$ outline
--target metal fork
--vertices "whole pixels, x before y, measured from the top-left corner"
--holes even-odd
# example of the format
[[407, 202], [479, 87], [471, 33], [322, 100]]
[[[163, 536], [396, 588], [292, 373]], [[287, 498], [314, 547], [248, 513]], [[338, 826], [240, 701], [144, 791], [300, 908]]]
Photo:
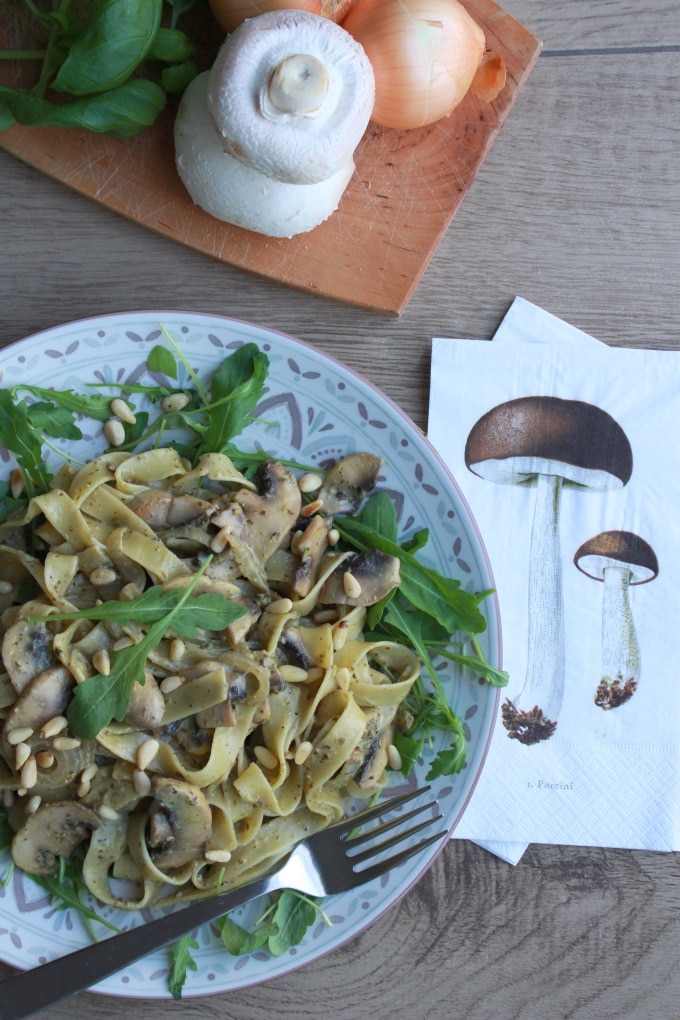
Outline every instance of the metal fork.
[[[441, 830], [388, 856], [384, 854], [441, 819], [436, 799], [429, 799], [418, 806], [366, 829], [364, 825], [394, 811], [431, 789], [427, 786], [386, 800], [346, 820], [314, 834], [298, 844], [274, 870], [245, 886], [195, 903], [142, 925], [0, 982], [0, 1020], [23, 1020], [44, 1008], [93, 985], [137, 960], [172, 943], [193, 930], [264, 894], [284, 889], [292, 889], [311, 896], [323, 896], [343, 893], [373, 880], [405, 862], [449, 833]], [[403, 824], [430, 811], [429, 817], [405, 829]], [[367, 844], [364, 850], [353, 852], [361, 844]]]

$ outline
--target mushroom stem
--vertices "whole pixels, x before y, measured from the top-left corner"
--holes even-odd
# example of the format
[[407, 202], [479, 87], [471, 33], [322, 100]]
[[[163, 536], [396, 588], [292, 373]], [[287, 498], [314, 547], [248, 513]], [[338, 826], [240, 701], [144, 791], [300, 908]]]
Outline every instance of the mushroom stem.
[[503, 722], [510, 736], [526, 744], [532, 744], [548, 738], [553, 734], [563, 698], [564, 684], [564, 621], [559, 526], [559, 515], [562, 480], [559, 475], [537, 474], [537, 487], [530, 547], [528, 609], [528, 662], [524, 685], [514, 702], [506, 701], [502, 711]]
[[282, 59], [272, 72], [267, 85], [266, 97], [275, 110], [285, 114], [292, 114], [300, 116], [311, 116], [320, 109], [328, 90], [328, 74], [325, 66], [318, 58], [307, 54], [292, 54]]
[[596, 703], [605, 710], [615, 707], [631, 697], [637, 685], [640, 665], [639, 647], [633, 619], [630, 597], [631, 569], [623, 565], [610, 565], [605, 568], [603, 574], [604, 587], [602, 609], [602, 677]]

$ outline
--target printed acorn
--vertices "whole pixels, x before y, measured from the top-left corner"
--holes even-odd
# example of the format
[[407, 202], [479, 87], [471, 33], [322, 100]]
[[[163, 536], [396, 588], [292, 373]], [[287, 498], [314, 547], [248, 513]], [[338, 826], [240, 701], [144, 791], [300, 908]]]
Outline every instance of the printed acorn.
[[596, 705], [606, 711], [617, 707], [628, 701], [636, 691], [640, 675], [640, 653], [630, 599], [630, 586], [648, 583], [656, 578], [659, 568], [656, 554], [650, 545], [639, 536], [630, 532], [614, 530], [600, 533], [580, 545], [574, 557], [575, 566], [587, 576], [603, 583], [602, 614], [602, 672], [594, 700]]
[[570, 488], [586, 492], [603, 492], [625, 487], [632, 473], [632, 450], [622, 427], [605, 411], [595, 405], [551, 396], [526, 396], [497, 405], [479, 419], [469, 433], [465, 449], [465, 466], [480, 477], [500, 484], [536, 487], [529, 562], [528, 659], [525, 684], [514, 701], [507, 700], [502, 707], [502, 720], [511, 738], [533, 745], [553, 735], [563, 700], [565, 663], [564, 619], [559, 521], [562, 488]]

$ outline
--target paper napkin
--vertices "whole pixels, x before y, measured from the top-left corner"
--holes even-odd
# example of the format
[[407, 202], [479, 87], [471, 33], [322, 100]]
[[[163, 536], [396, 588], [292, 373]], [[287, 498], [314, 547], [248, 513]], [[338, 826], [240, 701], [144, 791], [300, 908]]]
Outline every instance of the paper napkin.
[[[436, 339], [433, 343], [429, 436], [455, 475], [481, 530], [494, 571], [503, 628], [504, 665], [512, 679], [502, 694], [508, 728], [499, 717], [486, 766], [455, 836], [472, 839], [514, 862], [529, 841], [671, 850], [680, 848], [680, 687], [674, 677], [680, 642], [674, 611], [676, 580], [680, 564], [680, 536], [672, 515], [680, 497], [680, 445], [675, 440], [676, 403], [680, 387], [680, 359], [676, 353], [607, 348], [519, 298], [492, 342]], [[574, 465], [556, 497], [560, 517], [551, 521], [545, 498], [537, 526], [540, 537], [532, 539], [532, 523], [540, 490], [526, 483], [500, 485], [507, 449], [481, 450], [489, 464], [477, 475], [466, 463], [466, 444], [475, 424], [504, 404], [511, 417], [500, 417], [486, 435], [504, 436], [523, 427], [517, 407], [531, 408], [534, 403], [534, 434], [557, 432], [559, 441], [549, 456], [569, 461], [569, 441], [605, 475], [619, 476], [608, 491], [587, 491]], [[654, 566], [607, 567], [607, 583], [595, 579], [600, 561], [593, 552], [577, 566], [574, 557], [583, 544], [606, 532], [628, 538], [638, 559], [649, 546]], [[529, 649], [529, 617], [562, 618], [564, 636]], [[520, 714], [542, 700], [555, 729], [548, 737], [529, 744], [532, 728]], [[546, 591], [539, 599], [528, 570], [532, 546], [539, 551], [538, 564], [559, 563], [562, 578], [537, 570]], [[565, 439], [565, 417], [584, 411], [585, 435]], [[623, 672], [620, 685], [601, 684], [619, 665]], [[612, 582], [629, 570], [637, 583]], [[528, 698], [525, 683], [528, 677], [536, 688]]]

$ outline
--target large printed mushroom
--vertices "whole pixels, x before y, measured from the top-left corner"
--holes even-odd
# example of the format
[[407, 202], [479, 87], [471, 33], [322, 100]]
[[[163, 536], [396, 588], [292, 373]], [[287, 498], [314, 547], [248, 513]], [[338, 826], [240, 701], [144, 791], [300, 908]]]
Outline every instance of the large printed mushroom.
[[528, 620], [528, 659], [526, 680], [515, 702], [506, 701], [502, 709], [502, 720], [511, 737], [530, 745], [550, 737], [555, 731], [564, 691], [564, 622], [559, 517], [562, 487], [589, 492], [606, 492], [626, 485], [632, 473], [632, 453], [629, 441], [618, 423], [606, 412], [593, 404], [547, 396], [528, 396], [497, 405], [480, 418], [469, 433], [465, 450], [465, 465], [478, 476], [500, 484], [534, 486], [536, 491], [530, 550]]
[[595, 697], [595, 704], [604, 710], [616, 708], [630, 699], [637, 688], [640, 671], [640, 655], [630, 599], [630, 586], [648, 583], [656, 577], [659, 569], [656, 554], [650, 545], [639, 536], [627, 531], [606, 531], [591, 538], [580, 546], [574, 557], [575, 566], [587, 576], [603, 583], [602, 614], [602, 673]]
[[176, 165], [181, 178], [194, 201], [213, 216], [269, 236], [289, 237], [311, 229], [333, 214], [354, 170], [353, 154], [365, 130], [372, 111], [375, 89], [373, 70], [361, 46], [346, 31], [329, 19], [303, 11], [281, 10], [250, 18], [226, 39], [210, 72], [200, 75], [186, 91], [179, 108], [175, 129]]

